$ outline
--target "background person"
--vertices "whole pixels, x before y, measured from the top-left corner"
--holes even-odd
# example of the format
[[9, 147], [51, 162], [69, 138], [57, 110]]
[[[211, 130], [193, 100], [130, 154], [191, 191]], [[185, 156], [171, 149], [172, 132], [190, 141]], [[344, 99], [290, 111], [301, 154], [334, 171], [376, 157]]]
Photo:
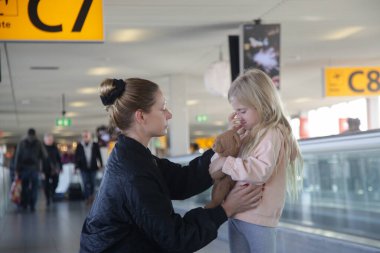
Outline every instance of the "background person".
[[50, 133], [46, 133], [44, 136], [44, 146], [47, 152], [48, 158], [44, 163], [43, 169], [44, 177], [44, 191], [46, 199], [46, 205], [49, 207], [51, 200], [54, 200], [55, 191], [58, 185], [59, 180], [59, 176], [62, 171], [62, 166], [61, 157], [58, 149], [54, 141], [54, 136]]
[[199, 157], [190, 162], [188, 166], [184, 166], [153, 156], [147, 147], [152, 137], [164, 136], [167, 132], [168, 122], [172, 117], [163, 94], [157, 84], [147, 80], [135, 78], [125, 80], [107, 79], [102, 83], [100, 88], [102, 101], [109, 111], [111, 120], [121, 131], [116, 144], [109, 157], [100, 188], [94, 203], [83, 225], [80, 246], [80, 252], [122, 252], [126, 253], [151, 252], [193, 252], [203, 247], [216, 238], [219, 226], [234, 214], [256, 206], [262, 195], [262, 187], [246, 186], [241, 186], [232, 191], [223, 204], [212, 209], [197, 208], [189, 211], [182, 217], [174, 212], [171, 199], [185, 199], [204, 191], [211, 186], [212, 181], [208, 172], [208, 168], [213, 151], [209, 150]]
[[344, 133], [353, 133], [362, 131], [360, 129], [360, 123], [361, 125], [360, 119], [356, 118], [348, 118], [347, 120], [348, 128], [346, 132]]
[[82, 140], [78, 144], [75, 153], [75, 168], [80, 170], [84, 187], [84, 195], [87, 206], [93, 203], [94, 197], [95, 188], [96, 182], [96, 174], [99, 168], [99, 166], [103, 168], [103, 164], [99, 146], [97, 142], [93, 142], [91, 134], [89, 131], [86, 130], [82, 132]]
[[27, 136], [18, 143], [16, 152], [15, 163], [16, 172], [22, 181], [21, 206], [25, 211], [29, 205], [31, 211], [34, 212], [37, 199], [38, 195], [39, 174], [41, 167], [41, 162], [46, 161], [47, 157], [47, 153], [43, 145], [37, 138], [35, 129], [31, 128], [27, 131]]

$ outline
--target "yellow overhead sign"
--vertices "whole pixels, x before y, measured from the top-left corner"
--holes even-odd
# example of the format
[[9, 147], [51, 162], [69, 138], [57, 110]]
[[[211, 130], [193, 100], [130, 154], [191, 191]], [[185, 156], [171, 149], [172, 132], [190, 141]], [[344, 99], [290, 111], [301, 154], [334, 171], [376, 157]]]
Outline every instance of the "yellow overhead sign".
[[8, 0], [0, 0], [0, 41], [104, 41], [103, 20], [103, 5], [102, 0]]
[[350, 96], [370, 96], [374, 95], [379, 96], [380, 94], [380, 67], [330, 67], [325, 69], [325, 97]]

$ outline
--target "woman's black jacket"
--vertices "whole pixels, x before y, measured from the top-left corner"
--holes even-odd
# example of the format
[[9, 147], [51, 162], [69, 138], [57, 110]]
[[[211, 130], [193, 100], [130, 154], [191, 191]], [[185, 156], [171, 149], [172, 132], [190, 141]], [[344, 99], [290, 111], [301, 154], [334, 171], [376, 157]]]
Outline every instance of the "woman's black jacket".
[[171, 200], [182, 200], [202, 192], [211, 186], [212, 180], [208, 172], [210, 159], [213, 154], [212, 150], [206, 151], [202, 156], [192, 160], [188, 166], [183, 167], [166, 159], [160, 159], [152, 155], [148, 149], [133, 139], [120, 135], [107, 163], [105, 173], [95, 201], [84, 223], [81, 235], [80, 252], [114, 252], [135, 253], [144, 252], [148, 253], [163, 252], [193, 252], [203, 247], [217, 237], [217, 231], [220, 225], [227, 220], [226, 214], [221, 206], [211, 209], [197, 208], [189, 211], [182, 217], [174, 212]]

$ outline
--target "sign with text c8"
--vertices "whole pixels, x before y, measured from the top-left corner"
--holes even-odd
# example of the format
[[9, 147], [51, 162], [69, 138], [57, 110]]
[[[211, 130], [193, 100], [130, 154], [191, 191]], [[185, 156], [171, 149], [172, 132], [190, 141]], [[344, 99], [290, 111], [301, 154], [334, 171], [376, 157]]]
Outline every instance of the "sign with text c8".
[[324, 69], [324, 95], [327, 97], [352, 96], [380, 96], [380, 67], [329, 67]]

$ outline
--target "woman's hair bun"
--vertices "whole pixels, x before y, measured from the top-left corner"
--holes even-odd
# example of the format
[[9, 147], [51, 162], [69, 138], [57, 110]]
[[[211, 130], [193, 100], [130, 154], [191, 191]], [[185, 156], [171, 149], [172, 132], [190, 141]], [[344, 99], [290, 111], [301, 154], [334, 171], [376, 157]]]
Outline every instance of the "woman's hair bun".
[[[103, 105], [108, 106], [113, 104], [117, 98], [119, 98], [123, 93], [124, 92], [126, 83], [121, 79], [111, 79], [112, 81], [112, 87], [109, 88], [111, 89], [105, 89], [105, 92], [101, 92], [101, 93], [100, 97], [103, 104]], [[106, 83], [108, 82], [103, 82]]]

